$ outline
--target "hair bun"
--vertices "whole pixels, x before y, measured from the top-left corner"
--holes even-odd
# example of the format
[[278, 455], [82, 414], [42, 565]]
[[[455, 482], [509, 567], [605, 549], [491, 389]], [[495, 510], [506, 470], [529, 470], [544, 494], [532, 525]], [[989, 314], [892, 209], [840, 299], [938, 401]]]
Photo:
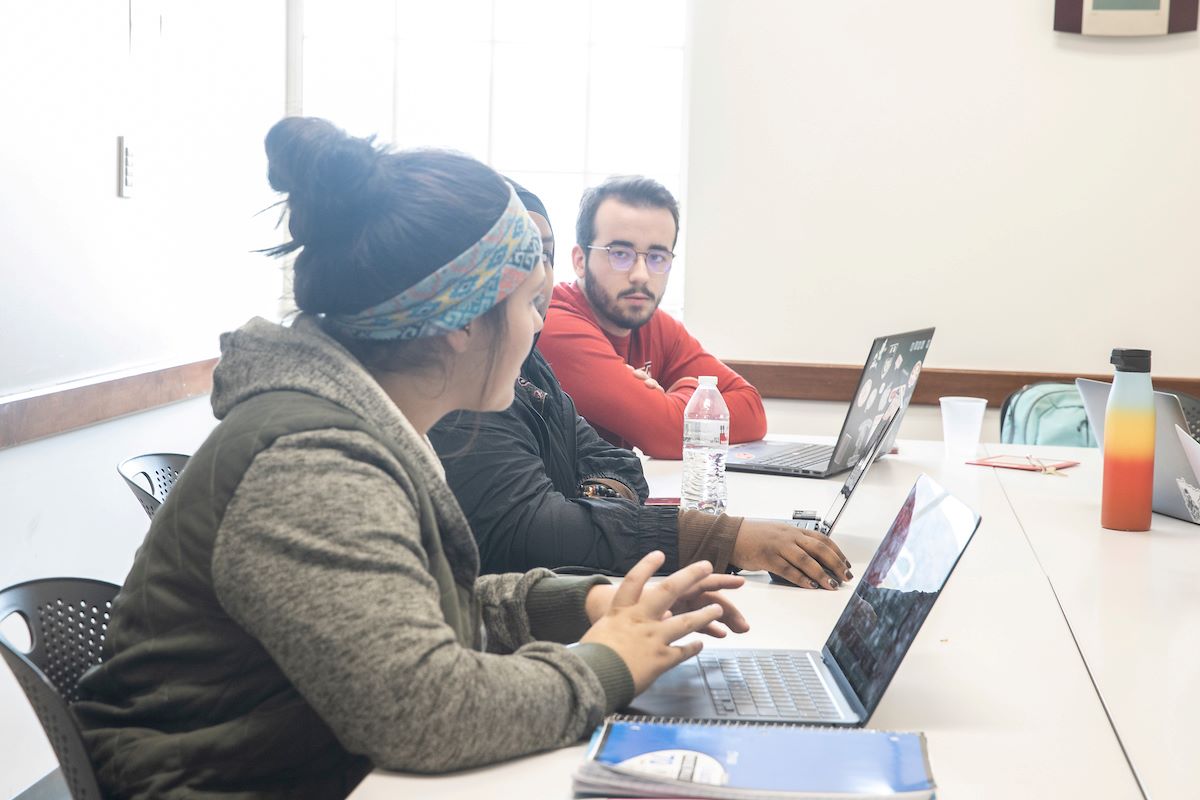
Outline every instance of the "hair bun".
[[369, 182], [380, 154], [373, 145], [372, 140], [352, 137], [326, 120], [312, 117], [288, 117], [275, 124], [267, 134], [265, 146], [269, 164], [268, 179], [272, 189], [289, 194], [290, 228], [294, 241], [301, 245], [345, 235], [362, 222], [360, 212], [370, 205]]

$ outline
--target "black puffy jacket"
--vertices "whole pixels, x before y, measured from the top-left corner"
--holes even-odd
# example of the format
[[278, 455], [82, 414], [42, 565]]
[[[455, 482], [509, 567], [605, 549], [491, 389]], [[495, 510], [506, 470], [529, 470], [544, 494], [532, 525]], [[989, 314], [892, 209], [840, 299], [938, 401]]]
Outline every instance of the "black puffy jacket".
[[648, 506], [617, 498], [580, 497], [580, 483], [597, 478], [616, 480], [630, 488], [643, 503], [648, 491], [638, 455], [608, 443], [580, 416], [545, 360], [535, 348], [523, 365], [511, 408], [501, 413], [454, 412], [439, 422], [428, 434], [446, 469], [446, 478], [468, 518], [479, 546], [482, 572], [522, 571], [535, 567], [577, 566], [623, 573], [649, 551], [661, 548], [667, 557], [663, 570], [674, 570], [679, 563], [678, 509], [673, 506]]

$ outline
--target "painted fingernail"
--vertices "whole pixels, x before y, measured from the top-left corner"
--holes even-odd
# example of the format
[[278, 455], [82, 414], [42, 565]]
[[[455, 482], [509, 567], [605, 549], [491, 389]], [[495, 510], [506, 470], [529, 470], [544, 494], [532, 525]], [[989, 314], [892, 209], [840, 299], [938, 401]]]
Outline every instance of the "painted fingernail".
[[818, 582], [814, 581], [810, 581], [811, 587], [814, 588], [819, 588]]
[[837, 580], [833, 579], [830, 579], [829, 582], [831, 588], [837, 588], [841, 585], [840, 584]]
[[853, 578], [853, 575], [851, 571], [847, 570], [845, 573], [845, 578], [848, 580]]

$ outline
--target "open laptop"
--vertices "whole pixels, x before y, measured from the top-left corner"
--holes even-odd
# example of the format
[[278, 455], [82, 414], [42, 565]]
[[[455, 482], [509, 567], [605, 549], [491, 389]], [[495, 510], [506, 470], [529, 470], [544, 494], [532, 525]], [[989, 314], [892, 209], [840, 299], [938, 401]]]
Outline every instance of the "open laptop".
[[797, 527], [822, 533], [831, 536], [835, 526], [860, 481], [864, 478], [870, 466], [882, 451], [882, 446], [885, 441], [889, 441], [893, 425], [899, 416], [901, 404], [897, 399], [887, 410], [871, 435], [864, 452], [846, 479], [827, 512], [822, 516], [812, 512], [795, 510], [791, 523]]
[[[881, 451], [883, 442], [887, 441], [893, 424], [899, 416], [900, 404], [898, 400], [893, 402], [872, 434], [866, 450], [843, 484], [827, 512], [822, 516], [815, 512], [800, 510], [794, 511], [791, 524], [797, 527], [831, 536], [839, 518], [847, 505], [855, 489], [862, 479]], [[773, 572], [768, 572], [772, 582], [795, 586], [793, 582]]]
[[[1194, 523], [1176, 479], [1181, 478], [1194, 485], [1198, 483], [1175, 431], [1176, 424], [1196, 437], [1198, 432], [1190, 429], [1178, 397], [1172, 393], [1154, 391], [1156, 424], [1152, 511]], [[1111, 384], [1077, 377], [1075, 382], [1083, 401], [1089, 424], [1098, 443], [1103, 447], [1106, 410]]]
[[[874, 339], [841, 430], [834, 445], [763, 440], [731, 446], [726, 459], [726, 470], [823, 478], [849, 470], [858, 463], [867, 445], [869, 436], [892, 401], [899, 399], [901, 416], [910, 401], [935, 329], [928, 328]], [[881, 451], [885, 453], [890, 450], [899, 427], [897, 423]]]
[[1196, 439], [1183, 427], [1176, 425], [1175, 432], [1189, 462], [1196, 481], [1190, 482], [1183, 478], [1177, 479], [1177, 485], [1185, 506], [1193, 522], [1200, 525], [1200, 487], [1196, 486], [1200, 483], [1200, 442]]
[[710, 648], [663, 674], [629, 705], [629, 712], [649, 716], [738, 721], [806, 723], [860, 727], [868, 721], [979, 524], [980, 516], [924, 474], [917, 481], [857, 585], [822, 651]]

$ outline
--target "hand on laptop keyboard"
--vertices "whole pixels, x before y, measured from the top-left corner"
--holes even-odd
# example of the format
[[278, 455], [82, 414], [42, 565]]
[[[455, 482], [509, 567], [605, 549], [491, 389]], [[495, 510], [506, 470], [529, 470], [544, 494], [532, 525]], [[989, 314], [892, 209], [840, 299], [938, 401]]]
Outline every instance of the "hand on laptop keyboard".
[[590, 588], [586, 601], [587, 614], [593, 624], [580, 640], [580, 644], [603, 644], [610, 648], [624, 661], [633, 679], [636, 693], [641, 693], [662, 673], [700, 652], [703, 645], [698, 641], [689, 641], [676, 646], [672, 644], [689, 633], [700, 632], [724, 636], [714, 623], [721, 622], [737, 633], [749, 630], [745, 619], [733, 604], [718, 594], [720, 589], [737, 588], [744, 580], [736, 576], [712, 574], [712, 563], [705, 561], [695, 562], [650, 585], [646, 583], [664, 563], [665, 557], [661, 551], [653, 551], [639, 561], [626, 575], [620, 586], [603, 585]]
[[823, 534], [798, 528], [786, 523], [778, 521], [746, 519], [741, 523], [730, 562], [743, 569], [769, 571], [798, 586], [809, 588], [837, 589], [842, 580], [851, 579], [850, 563], [835, 542]]

